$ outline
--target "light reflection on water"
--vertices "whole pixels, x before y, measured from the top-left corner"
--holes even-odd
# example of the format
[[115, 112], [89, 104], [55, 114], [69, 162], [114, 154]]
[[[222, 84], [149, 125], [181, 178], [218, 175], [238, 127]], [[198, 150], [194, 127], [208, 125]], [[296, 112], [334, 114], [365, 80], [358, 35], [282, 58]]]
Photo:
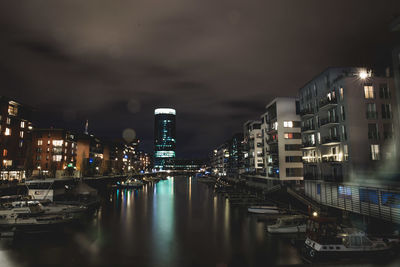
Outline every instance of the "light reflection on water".
[[28, 262], [36, 266], [62, 263], [67, 266], [78, 265], [90, 266], [99, 264], [106, 266], [120, 265], [153, 266], [260, 266], [279, 263], [290, 264], [301, 263], [297, 251], [290, 246], [289, 241], [267, 236], [264, 230], [264, 223], [258, 222], [256, 216], [250, 216], [246, 209], [233, 207], [223, 195], [215, 195], [212, 188], [198, 182], [195, 177], [172, 177], [155, 184], [151, 183], [138, 190], [116, 190], [105, 196], [100, 211], [90, 224], [80, 228], [63, 239], [56, 238], [48, 240], [35, 239], [31, 242], [19, 243], [10, 250], [0, 250], [0, 259], [7, 259], [17, 266], [21, 263]]

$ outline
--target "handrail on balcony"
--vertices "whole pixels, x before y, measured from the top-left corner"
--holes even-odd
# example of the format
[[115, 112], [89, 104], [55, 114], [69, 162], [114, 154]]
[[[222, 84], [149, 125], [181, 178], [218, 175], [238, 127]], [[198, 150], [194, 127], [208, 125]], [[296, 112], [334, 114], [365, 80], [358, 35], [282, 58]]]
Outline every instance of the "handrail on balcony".
[[337, 98], [335, 97], [329, 97], [331, 98], [326, 97], [322, 99], [320, 99], [319, 103], [319, 107], [321, 108], [329, 104], [337, 104]]

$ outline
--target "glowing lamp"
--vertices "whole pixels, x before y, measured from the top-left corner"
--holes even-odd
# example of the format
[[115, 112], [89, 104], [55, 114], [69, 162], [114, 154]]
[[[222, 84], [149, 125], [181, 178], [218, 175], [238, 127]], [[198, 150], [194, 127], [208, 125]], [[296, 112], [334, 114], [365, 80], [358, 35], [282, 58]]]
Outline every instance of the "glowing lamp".
[[318, 214], [315, 210], [312, 215], [314, 216], [312, 217], [317, 217], [318, 215]]

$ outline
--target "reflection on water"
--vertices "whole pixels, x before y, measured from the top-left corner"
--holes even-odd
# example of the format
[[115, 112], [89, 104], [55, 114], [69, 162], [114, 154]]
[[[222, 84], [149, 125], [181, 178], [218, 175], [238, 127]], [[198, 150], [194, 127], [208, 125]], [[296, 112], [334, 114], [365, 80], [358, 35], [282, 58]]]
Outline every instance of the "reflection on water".
[[195, 177], [172, 177], [154, 184], [149, 184], [138, 190], [116, 190], [103, 198], [102, 206], [96, 217], [87, 226], [82, 226], [61, 237], [57, 236], [35, 238], [15, 242], [10, 245], [2, 245], [0, 252], [0, 264], [6, 262], [8, 266], [41, 265], [49, 264], [78, 265], [102, 265], [106, 266], [119, 265], [154, 266], [264, 266], [270, 264], [296, 264], [301, 263], [297, 250], [290, 246], [289, 240], [266, 235], [264, 223], [257, 221], [257, 217], [248, 215], [246, 209], [231, 207], [228, 200], [221, 195], [215, 195], [212, 188], [198, 182]]

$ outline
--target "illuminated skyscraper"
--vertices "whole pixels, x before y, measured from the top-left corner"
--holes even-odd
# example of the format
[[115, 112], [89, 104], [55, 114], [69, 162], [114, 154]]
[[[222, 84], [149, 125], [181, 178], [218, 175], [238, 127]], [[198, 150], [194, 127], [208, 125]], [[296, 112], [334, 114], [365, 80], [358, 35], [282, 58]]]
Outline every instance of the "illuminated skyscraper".
[[175, 158], [176, 136], [176, 113], [175, 109], [167, 108], [157, 108], [154, 113], [155, 117], [154, 134], [154, 168], [160, 170], [164, 169], [165, 162], [171, 158]]

